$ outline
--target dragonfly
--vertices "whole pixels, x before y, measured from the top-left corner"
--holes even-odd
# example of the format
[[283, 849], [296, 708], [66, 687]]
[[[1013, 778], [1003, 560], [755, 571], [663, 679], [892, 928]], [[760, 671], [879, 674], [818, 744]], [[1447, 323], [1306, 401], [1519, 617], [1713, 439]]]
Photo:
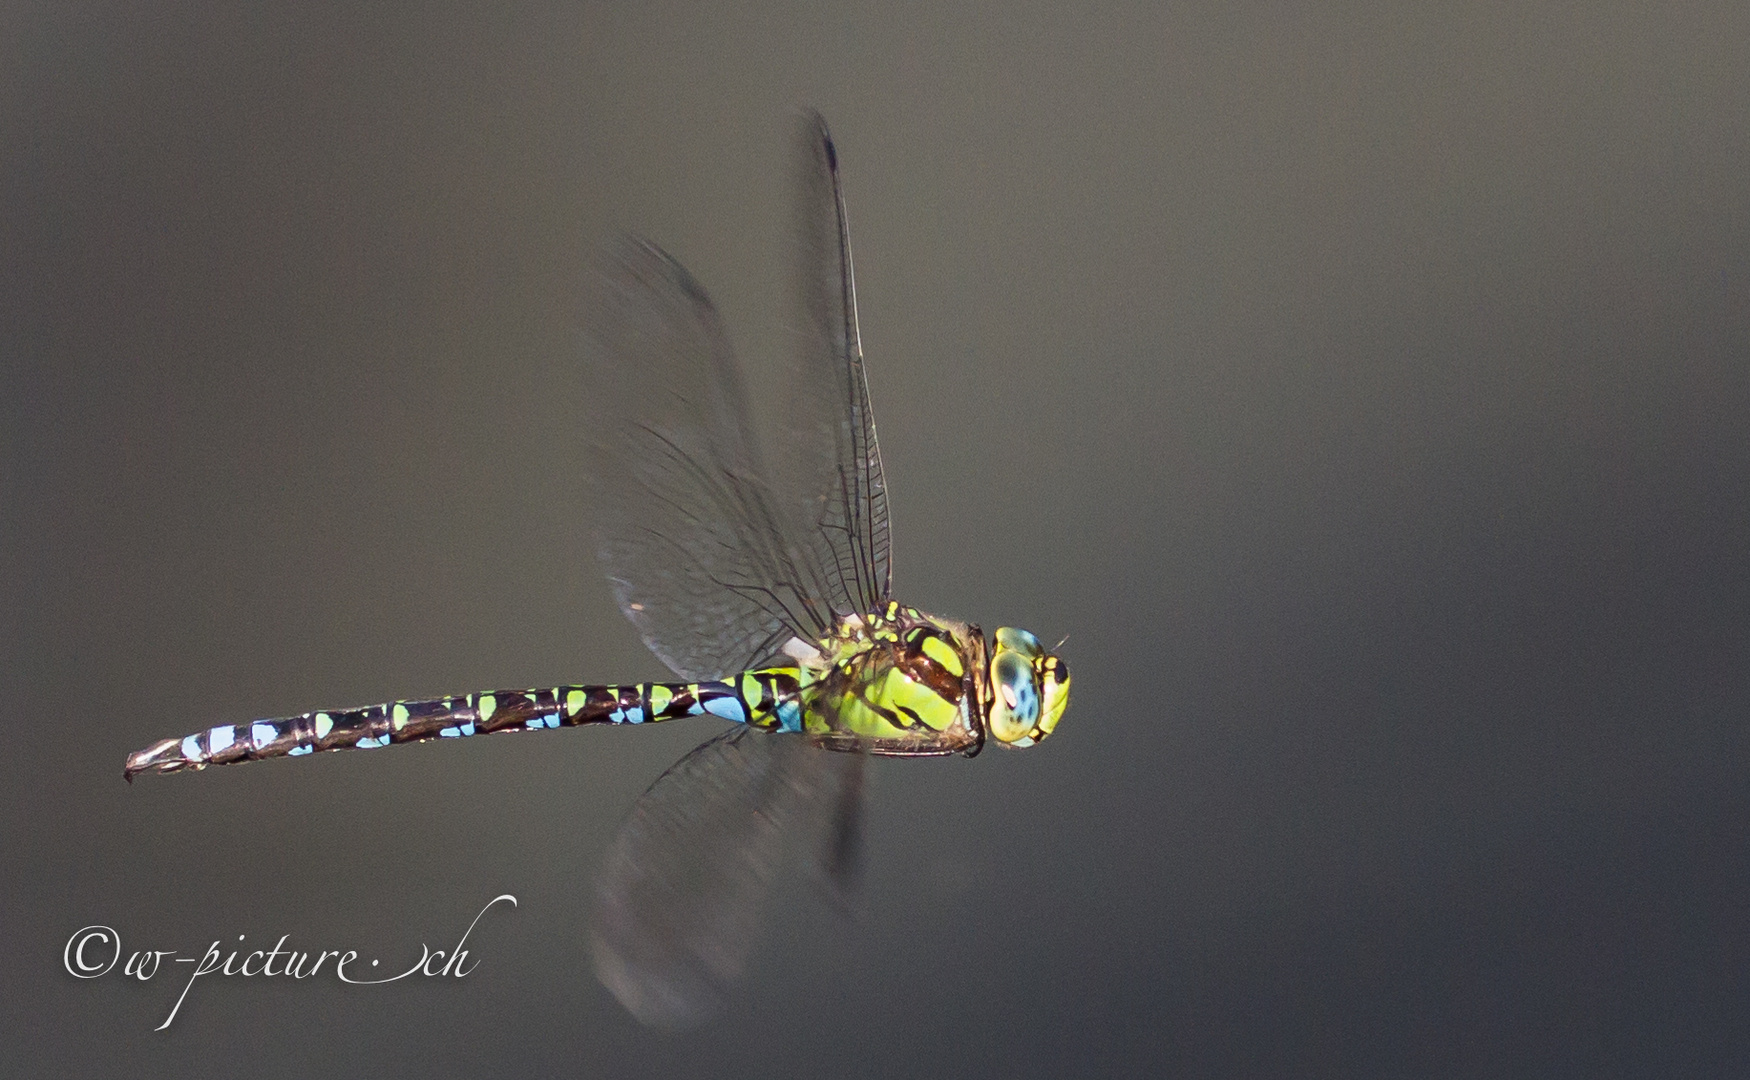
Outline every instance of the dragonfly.
[[598, 974], [635, 1016], [649, 1023], [684, 1026], [715, 1011], [745, 961], [759, 902], [790, 835], [811, 829], [826, 834], [820, 860], [833, 878], [854, 871], [864, 757], [975, 756], [987, 742], [1024, 749], [1052, 735], [1069, 703], [1069, 665], [1027, 630], [1004, 627], [988, 638], [976, 624], [926, 613], [893, 598], [888, 498], [859, 332], [851, 248], [837, 148], [822, 116], [810, 110], [798, 128], [793, 339], [775, 398], [776, 438], [759, 441], [744, 374], [708, 293], [680, 263], [654, 244], [635, 237], [619, 242], [597, 279], [580, 349], [591, 388], [583, 407], [596, 550], [620, 609], [677, 681], [494, 690], [225, 724], [156, 743], [127, 756], [124, 778], [257, 760], [507, 732], [599, 725], [641, 725], [707, 715], [733, 724], [672, 766], [636, 803], [605, 859], [591, 931]]

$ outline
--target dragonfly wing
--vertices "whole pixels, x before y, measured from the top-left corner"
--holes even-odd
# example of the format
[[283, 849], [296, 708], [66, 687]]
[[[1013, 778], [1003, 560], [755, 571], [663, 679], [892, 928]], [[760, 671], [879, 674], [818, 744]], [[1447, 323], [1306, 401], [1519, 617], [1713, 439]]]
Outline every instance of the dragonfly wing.
[[788, 394], [785, 411], [790, 435], [778, 464], [798, 540], [829, 580], [832, 604], [842, 613], [880, 611], [891, 590], [890, 536], [886, 490], [860, 339], [849, 232], [835, 145], [823, 117], [811, 111], [804, 116], [799, 135], [796, 235], [798, 254], [797, 346], [785, 384]]
[[861, 794], [860, 782], [846, 782], [847, 768], [861, 768], [861, 756], [820, 750], [800, 738], [766, 735], [738, 726], [695, 749], [658, 779], [636, 803], [611, 847], [601, 875], [591, 925], [591, 942], [598, 977], [636, 1018], [649, 1025], [672, 1028], [692, 1027], [721, 1012], [755, 945], [770, 884], [789, 849], [814, 838], [821, 824], [834, 819], [833, 804]]
[[824, 764], [832, 773], [830, 783], [823, 785], [823, 801], [831, 800], [830, 815], [815, 853], [816, 863], [826, 894], [840, 912], [854, 916], [860, 913], [859, 905], [864, 867], [865, 799], [866, 755], [858, 752], [836, 752]]
[[889, 596], [891, 576], [887, 496], [861, 349], [848, 230], [834, 144], [821, 116], [808, 112], [802, 128], [798, 192], [798, 346], [785, 375], [776, 471], [765, 470], [751, 426], [744, 383], [716, 311], [704, 290], [680, 264], [650, 243], [634, 240], [622, 244], [597, 290], [587, 338], [591, 385], [586, 411], [598, 548], [622, 608], [660, 659], [687, 678], [716, 678], [775, 657], [789, 636], [818, 640], [842, 615], [879, 611]]
[[585, 412], [597, 546], [620, 605], [653, 651], [672, 669], [689, 679], [714, 679], [767, 659], [793, 633], [812, 640], [832, 624], [823, 572], [799, 555], [777, 510], [749, 424], [745, 388], [719, 318], [705, 291], [679, 263], [646, 241], [628, 240], [620, 246], [596, 289], [585, 352], [591, 378]]

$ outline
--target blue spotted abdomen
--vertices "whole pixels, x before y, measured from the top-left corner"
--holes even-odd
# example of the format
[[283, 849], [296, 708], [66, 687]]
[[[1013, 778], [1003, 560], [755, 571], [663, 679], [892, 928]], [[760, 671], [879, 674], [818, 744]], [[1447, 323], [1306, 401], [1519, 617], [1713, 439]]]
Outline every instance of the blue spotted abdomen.
[[416, 701], [403, 701], [346, 710], [320, 710], [290, 717], [218, 726], [177, 739], [166, 739], [129, 756], [123, 773], [126, 780], [146, 771], [170, 772], [265, 758], [458, 737], [502, 731], [522, 731], [593, 724], [640, 724], [708, 714], [766, 729], [800, 730], [796, 669], [776, 668], [745, 672], [726, 681], [573, 686], [473, 694]]

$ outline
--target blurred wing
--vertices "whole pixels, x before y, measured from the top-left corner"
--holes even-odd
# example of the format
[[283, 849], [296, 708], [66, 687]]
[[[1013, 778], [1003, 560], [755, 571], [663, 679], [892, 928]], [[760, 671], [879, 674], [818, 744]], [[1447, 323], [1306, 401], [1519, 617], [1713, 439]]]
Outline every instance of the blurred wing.
[[795, 535], [810, 564], [821, 567], [828, 582], [830, 603], [839, 614], [874, 612], [883, 607], [891, 589], [890, 543], [887, 496], [860, 341], [848, 227], [834, 143], [822, 116], [808, 111], [802, 123], [798, 179], [799, 341], [786, 385], [786, 452], [779, 462], [783, 493], [793, 498], [785, 509], [796, 519]]
[[[835, 821], [834, 833], [855, 829], [861, 817], [843, 807], [847, 799], [860, 800], [862, 756], [819, 750], [800, 738], [766, 735], [739, 726], [695, 749], [669, 770], [637, 801], [605, 860], [591, 924], [591, 942], [598, 977], [639, 1021], [654, 1026], [684, 1029], [719, 1014], [753, 951], [768, 890], [787, 849], [812, 837], [822, 824]], [[853, 836], [842, 836], [828, 847], [855, 850], [861, 843]]]
[[752, 437], [741, 376], [716, 311], [702, 287], [670, 256], [645, 241], [627, 240], [600, 280], [585, 346], [590, 378], [585, 414], [598, 551], [622, 609], [660, 659], [687, 679], [714, 679], [769, 658], [789, 635], [817, 639], [831, 624], [824, 570], [799, 554], [780, 519]]
[[861, 917], [860, 900], [864, 866], [864, 824], [866, 759], [864, 752], [840, 752], [830, 753], [831, 782], [822, 801], [831, 803], [830, 814], [815, 853], [815, 867], [826, 895], [840, 913], [850, 917]]

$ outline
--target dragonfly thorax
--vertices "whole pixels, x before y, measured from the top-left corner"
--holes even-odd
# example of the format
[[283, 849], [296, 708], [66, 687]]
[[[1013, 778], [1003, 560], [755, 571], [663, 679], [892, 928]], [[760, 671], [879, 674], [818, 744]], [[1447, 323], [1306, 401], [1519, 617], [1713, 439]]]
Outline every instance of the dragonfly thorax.
[[937, 617], [891, 602], [883, 611], [842, 616], [827, 633], [813, 643], [794, 638], [780, 650], [796, 662], [804, 730], [826, 747], [895, 756], [974, 754], [983, 744], [988, 650], [981, 631], [967, 624]]

